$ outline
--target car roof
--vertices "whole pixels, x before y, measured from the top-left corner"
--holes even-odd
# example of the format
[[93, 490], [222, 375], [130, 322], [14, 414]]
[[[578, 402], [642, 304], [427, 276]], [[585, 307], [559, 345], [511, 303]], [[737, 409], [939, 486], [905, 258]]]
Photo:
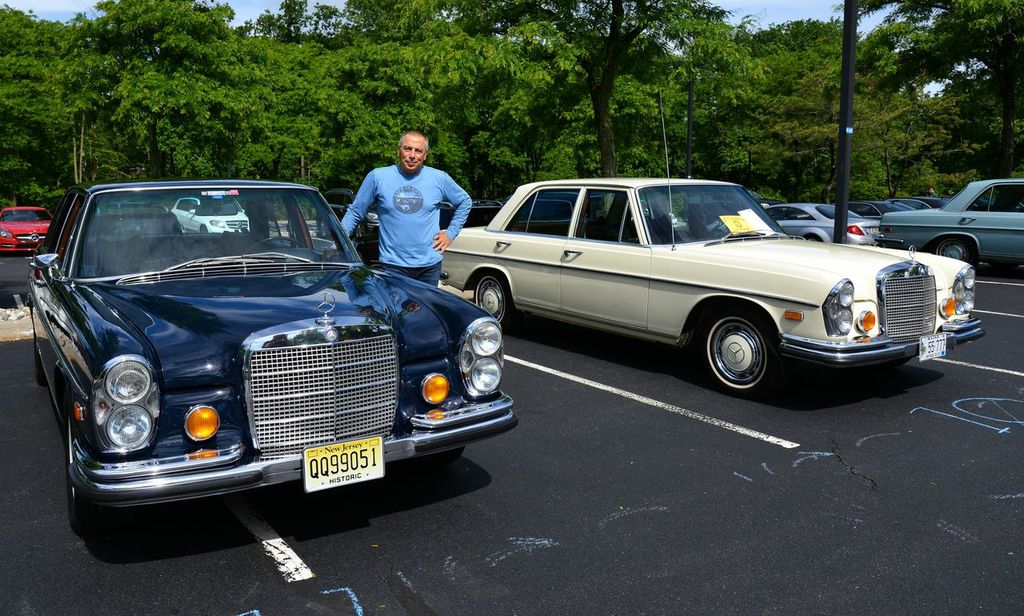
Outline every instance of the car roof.
[[145, 181], [95, 184], [81, 187], [91, 194], [110, 191], [154, 190], [159, 189], [192, 188], [285, 188], [317, 190], [310, 186], [294, 183], [248, 180], [169, 180], [167, 181]]
[[695, 185], [693, 186], [708, 185], [739, 186], [733, 183], [713, 180], [693, 179], [675, 179], [667, 180], [663, 178], [638, 178], [617, 177], [613, 178], [587, 178], [552, 180], [535, 182], [522, 185], [520, 189], [528, 187], [532, 190], [536, 187], [562, 186], [569, 185], [583, 185], [606, 186], [625, 188], [638, 188], [651, 186], [664, 185], [669, 183], [674, 186]]

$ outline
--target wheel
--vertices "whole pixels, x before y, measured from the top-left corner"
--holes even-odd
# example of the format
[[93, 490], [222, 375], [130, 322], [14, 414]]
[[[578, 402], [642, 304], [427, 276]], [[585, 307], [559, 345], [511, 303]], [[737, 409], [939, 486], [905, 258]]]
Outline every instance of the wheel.
[[209, 231], [206, 225], [201, 225], [199, 229], [199, 232], [202, 233], [209, 233]]
[[949, 237], [941, 239], [936, 245], [934, 252], [935, 254], [963, 261], [975, 265], [977, 259], [972, 245], [968, 240], [958, 237]]
[[726, 392], [745, 398], [754, 398], [774, 395], [784, 386], [787, 375], [786, 367], [774, 342], [776, 337], [775, 329], [765, 316], [750, 308], [739, 306], [731, 306], [726, 309], [724, 316], [720, 313], [705, 318], [705, 325], [702, 329], [707, 366], [717, 385]]
[[33, 348], [34, 370], [34, 378], [36, 383], [41, 386], [47, 386], [47, 381], [43, 365], [40, 358], [38, 347], [35, 336], [33, 336]]
[[522, 313], [515, 308], [508, 284], [502, 275], [487, 273], [477, 283], [474, 295], [475, 303], [497, 319], [503, 330], [507, 331], [516, 327], [521, 321]]
[[815, 235], [811, 234], [805, 236], [805, 239], [812, 241], [821, 242], [822, 240], [821, 238]]
[[74, 486], [70, 478], [69, 470], [73, 455], [70, 404], [65, 404], [65, 432], [66, 454], [65, 459], [66, 501], [69, 524], [76, 534], [83, 537], [111, 529], [113, 522], [113, 516], [109, 513], [107, 508], [86, 499]]

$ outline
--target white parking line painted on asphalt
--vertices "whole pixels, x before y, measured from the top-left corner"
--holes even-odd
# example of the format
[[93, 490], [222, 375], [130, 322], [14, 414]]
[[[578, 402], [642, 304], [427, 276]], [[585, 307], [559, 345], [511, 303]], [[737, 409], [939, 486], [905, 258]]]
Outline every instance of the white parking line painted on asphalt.
[[976, 312], [980, 314], [988, 314], [993, 315], [1010, 317], [1017, 318], [1024, 318], [1024, 315], [1015, 314], [990, 311], [978, 310], [976, 309], [971, 311]]
[[1019, 286], [1024, 287], [1024, 283], [1018, 283], [1004, 282], [992, 281], [976, 280], [976, 284], [986, 284], [1008, 286]]
[[238, 495], [229, 495], [223, 499], [230, 509], [256, 539], [260, 541], [265, 552], [274, 560], [277, 567], [288, 583], [312, 578], [316, 576], [304, 562], [262, 517], [253, 509], [245, 498]]
[[776, 437], [705, 415], [617, 388], [544, 366], [509, 356], [504, 356], [505, 360], [557, 376], [578, 383], [617, 395], [696, 420], [704, 423], [789, 449], [798, 448], [799, 444]]
[[1024, 372], [986, 366], [952, 360], [940, 358], [937, 358], [929, 361], [934, 361], [968, 367], [990, 371], [1024, 377]]

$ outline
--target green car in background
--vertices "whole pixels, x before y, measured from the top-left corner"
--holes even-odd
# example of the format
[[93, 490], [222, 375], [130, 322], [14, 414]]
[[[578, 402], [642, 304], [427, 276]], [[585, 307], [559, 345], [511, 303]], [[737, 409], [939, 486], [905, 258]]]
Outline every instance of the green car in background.
[[946, 205], [938, 209], [885, 213], [881, 219], [878, 244], [886, 247], [907, 249], [912, 246], [922, 250], [964, 261], [976, 266], [980, 260], [999, 267], [1013, 267], [1024, 262], [1024, 178], [984, 180], [970, 183]]

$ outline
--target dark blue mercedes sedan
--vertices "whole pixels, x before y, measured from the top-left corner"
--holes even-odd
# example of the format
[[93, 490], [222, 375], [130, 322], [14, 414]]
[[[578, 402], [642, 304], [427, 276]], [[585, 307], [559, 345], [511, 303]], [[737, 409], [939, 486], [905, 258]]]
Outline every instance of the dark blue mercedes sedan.
[[45, 242], [33, 259], [30, 282], [37, 381], [49, 389], [65, 437], [68, 511], [71, 525], [79, 534], [104, 529], [112, 519], [110, 507], [165, 502], [300, 480], [307, 493], [383, 477], [388, 463], [417, 457], [443, 463], [456, 460], [467, 443], [509, 430], [517, 424], [510, 398], [499, 390], [504, 360], [501, 329], [489, 314], [458, 297], [421, 283], [365, 267], [323, 197], [313, 188], [294, 184], [242, 181], [183, 181], [98, 185], [67, 190]]

